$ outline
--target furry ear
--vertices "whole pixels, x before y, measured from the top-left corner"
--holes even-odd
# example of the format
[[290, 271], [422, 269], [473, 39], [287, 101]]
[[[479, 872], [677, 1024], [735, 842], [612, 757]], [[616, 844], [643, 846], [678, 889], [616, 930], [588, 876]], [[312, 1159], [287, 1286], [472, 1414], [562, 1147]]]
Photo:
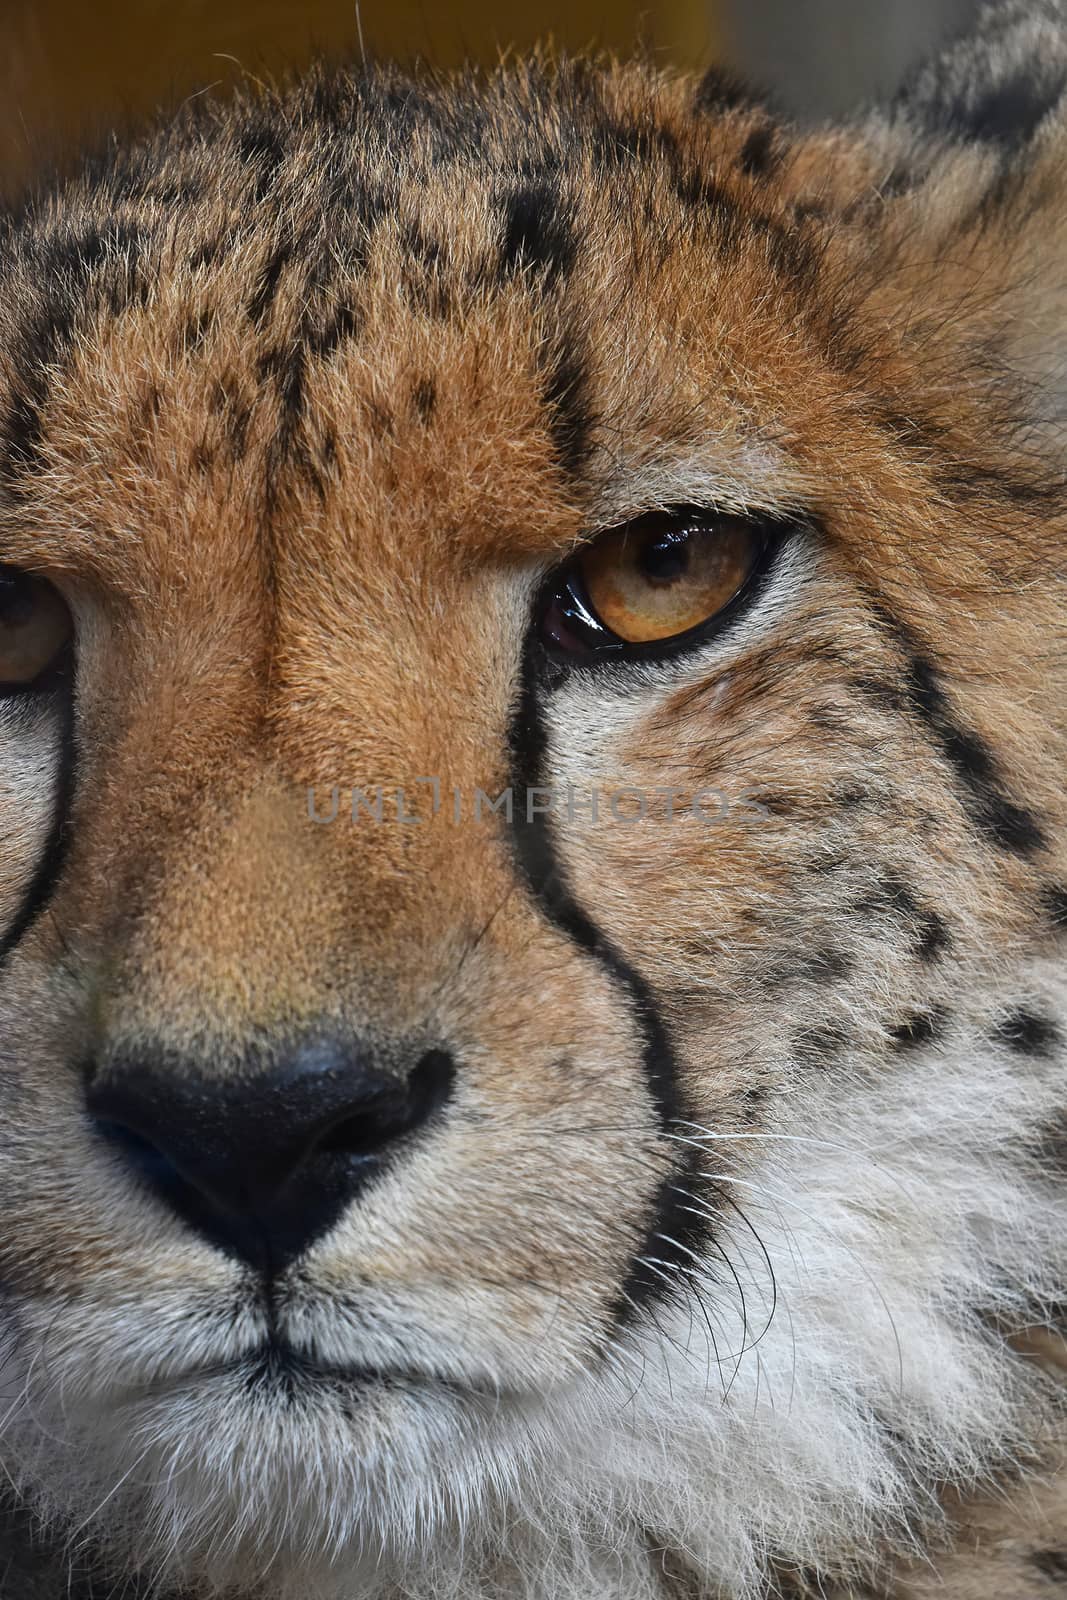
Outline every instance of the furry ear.
[[972, 32], [924, 67], [868, 125], [876, 147], [902, 178], [898, 200], [885, 206], [885, 243], [897, 240], [896, 317], [908, 319], [926, 312], [926, 330], [943, 329], [946, 349], [956, 338], [955, 380], [963, 392], [988, 379], [996, 386], [1006, 412], [1022, 425], [1031, 446], [1061, 463], [1067, 441], [1067, 0], [1003, 0], [980, 9]]
[[918, 134], [982, 143], [1012, 152], [1026, 146], [1040, 131], [1046, 120], [1060, 107], [1067, 87], [1067, 7], [1058, 0], [1004, 0], [983, 6], [969, 34], [915, 74], [898, 95], [893, 107], [896, 118], [909, 122]]

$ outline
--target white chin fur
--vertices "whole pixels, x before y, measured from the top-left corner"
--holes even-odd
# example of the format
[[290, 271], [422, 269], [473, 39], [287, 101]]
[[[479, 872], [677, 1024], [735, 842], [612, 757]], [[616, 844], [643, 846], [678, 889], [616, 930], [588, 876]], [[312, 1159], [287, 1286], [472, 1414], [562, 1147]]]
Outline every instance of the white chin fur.
[[[769, 1552], [796, 1566], [871, 1555], [886, 1538], [904, 1547], [918, 1520], [934, 1516], [933, 1485], [978, 1483], [1034, 1441], [1041, 1414], [1040, 1379], [1007, 1351], [990, 1324], [998, 1316], [1014, 1324], [1055, 1295], [1067, 1264], [1067, 1217], [1054, 1189], [1018, 1155], [1055, 1112], [1059, 1086], [990, 1053], [979, 1060], [940, 1052], [876, 1084], [833, 1077], [787, 1136], [762, 1140], [743, 1183], [726, 1184], [707, 1279], [687, 1281], [640, 1326], [621, 1333], [606, 1366], [557, 1394], [531, 1400], [464, 1398], [441, 1386], [373, 1388], [344, 1406], [339, 1391], [266, 1399], [231, 1374], [126, 1407], [100, 1404], [68, 1360], [61, 1385], [9, 1335], [13, 1403], [3, 1434], [3, 1465], [74, 1540], [106, 1543], [118, 1564], [170, 1583], [286, 1600], [465, 1597], [648, 1600], [664, 1591], [655, 1546], [665, 1544], [708, 1583], [744, 1600], [759, 1593], [761, 1563]], [[717, 1139], [697, 1134], [715, 1173]]]

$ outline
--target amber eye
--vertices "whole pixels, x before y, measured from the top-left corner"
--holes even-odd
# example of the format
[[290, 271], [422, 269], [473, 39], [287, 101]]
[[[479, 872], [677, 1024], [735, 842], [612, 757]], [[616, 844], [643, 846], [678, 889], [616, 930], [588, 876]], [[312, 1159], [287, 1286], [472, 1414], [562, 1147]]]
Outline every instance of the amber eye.
[[72, 620], [67, 606], [57, 591], [45, 580], [12, 567], [0, 565], [0, 696], [34, 686], [58, 663], [72, 635]]
[[661, 646], [694, 634], [721, 616], [749, 584], [768, 550], [769, 536], [765, 526], [739, 517], [715, 516], [701, 510], [648, 514], [600, 536], [587, 546], [563, 573], [543, 621], [546, 643], [572, 655], [609, 652], [649, 653], [640, 648]]

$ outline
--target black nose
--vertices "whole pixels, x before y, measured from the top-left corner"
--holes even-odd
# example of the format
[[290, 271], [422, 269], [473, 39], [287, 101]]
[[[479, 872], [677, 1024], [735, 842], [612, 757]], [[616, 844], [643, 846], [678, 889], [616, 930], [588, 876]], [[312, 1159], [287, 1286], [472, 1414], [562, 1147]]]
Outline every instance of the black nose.
[[106, 1058], [86, 1085], [87, 1104], [99, 1130], [185, 1221], [221, 1248], [271, 1275], [302, 1253], [335, 1222], [360, 1189], [447, 1102], [454, 1074], [452, 1058], [442, 1050], [406, 1054], [391, 1049], [386, 1055], [331, 1041], [314, 1041], [278, 1059], [245, 1061], [240, 1072], [209, 1079], [202, 1066], [162, 1050], [121, 1051]]

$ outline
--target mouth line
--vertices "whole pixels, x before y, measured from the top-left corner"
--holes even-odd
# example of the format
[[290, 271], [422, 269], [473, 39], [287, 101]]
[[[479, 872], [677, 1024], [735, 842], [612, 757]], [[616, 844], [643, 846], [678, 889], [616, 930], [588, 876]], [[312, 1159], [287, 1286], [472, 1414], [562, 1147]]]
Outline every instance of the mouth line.
[[246, 1372], [250, 1386], [258, 1386], [263, 1383], [281, 1386], [333, 1381], [358, 1386], [444, 1382], [430, 1374], [402, 1368], [386, 1368], [366, 1363], [337, 1363], [325, 1362], [297, 1349], [285, 1338], [272, 1334], [260, 1347], [228, 1364], [231, 1371]]
[[468, 1392], [460, 1383], [438, 1374], [412, 1368], [384, 1367], [362, 1362], [344, 1363], [325, 1362], [297, 1349], [287, 1340], [273, 1334], [256, 1347], [230, 1359], [189, 1368], [167, 1377], [137, 1385], [126, 1395], [126, 1404], [141, 1402], [218, 1379], [239, 1378], [250, 1393], [271, 1389], [288, 1399], [318, 1387], [343, 1386], [349, 1389], [378, 1387], [409, 1390], [414, 1387], [431, 1388], [457, 1393]]

